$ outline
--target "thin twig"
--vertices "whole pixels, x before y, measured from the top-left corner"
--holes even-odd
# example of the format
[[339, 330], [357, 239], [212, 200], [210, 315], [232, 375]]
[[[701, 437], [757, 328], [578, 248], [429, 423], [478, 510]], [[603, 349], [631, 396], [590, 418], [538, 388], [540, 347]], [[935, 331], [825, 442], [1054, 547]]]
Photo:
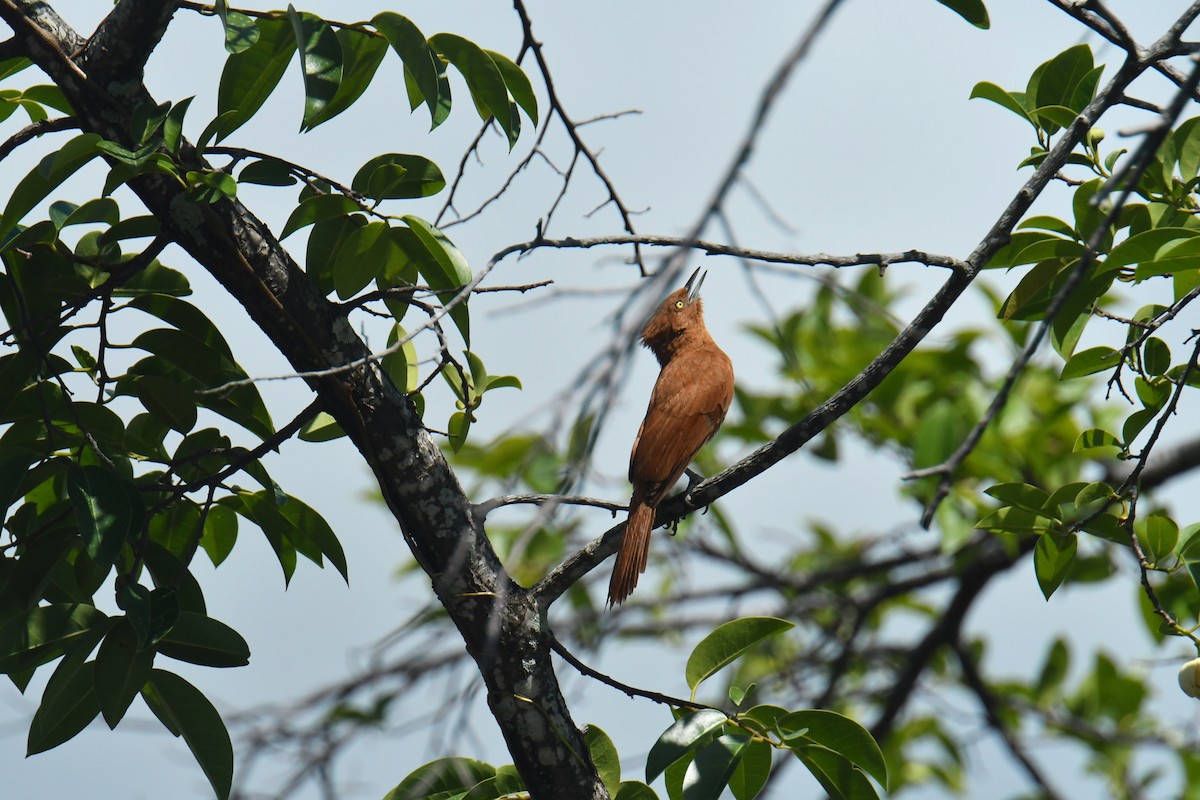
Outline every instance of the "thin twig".
[[641, 697], [664, 705], [695, 710], [714, 710], [727, 713], [715, 707], [627, 685], [584, 664], [566, 649], [554, 636], [550, 634], [549, 639], [551, 649], [584, 675], [625, 693], [631, 697]]
[[615, 516], [617, 512], [627, 510], [626, 505], [583, 496], [570, 496], [543, 494], [518, 494], [496, 497], [474, 505], [473, 510], [477, 518], [482, 520], [495, 509], [510, 505], [543, 505], [552, 503], [557, 504], [594, 507], [609, 511]]

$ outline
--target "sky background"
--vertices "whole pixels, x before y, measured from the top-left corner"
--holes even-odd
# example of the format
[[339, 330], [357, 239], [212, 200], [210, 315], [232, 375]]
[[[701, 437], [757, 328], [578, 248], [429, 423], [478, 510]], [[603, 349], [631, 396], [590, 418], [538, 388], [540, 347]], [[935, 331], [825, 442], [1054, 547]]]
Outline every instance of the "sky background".
[[[728, 206], [739, 241], [760, 249], [840, 253], [917, 249], [965, 257], [1029, 173], [1014, 170], [1032, 142], [1031, 130], [1008, 111], [967, 96], [981, 79], [1020, 90], [1036, 65], [1079, 41], [1090, 41], [1102, 61], [1114, 55], [1061, 12], [1038, 0], [991, 2], [992, 31], [978, 31], [932, 0], [847, 0], [781, 98], [747, 170], [748, 179], [788, 228], [770, 222], [751, 193], [736, 189]], [[640, 112], [582, 128], [643, 233], [682, 235], [698, 216], [748, 127], [763, 84], [821, 4], [813, 2], [570, 3], [530, 0], [527, 5], [567, 111], [576, 121], [631, 110]], [[202, 557], [195, 564], [212, 615], [237, 628], [252, 646], [250, 667], [221, 671], [170, 663], [228, 713], [291, 700], [365, 666], [374, 644], [428, 600], [425, 577], [396, 578], [407, 552], [394, 521], [368, 496], [372, 481], [356, 452], [343, 440], [327, 444], [290, 443], [265, 463], [282, 487], [324, 513], [349, 555], [350, 589], [333, 570], [302, 563], [287, 590], [268, 544], [245, 525], [232, 557], [217, 571]], [[25, 734], [48, 670], [25, 693], [0, 689], [0, 767], [7, 797], [205, 798], [211, 790], [182, 742], [167, 736], [139, 703], [115, 733], [98, 723], [68, 744], [25, 761]], [[292, 68], [265, 108], [227, 143], [266, 150], [347, 182], [364, 161], [383, 152], [424, 153], [451, 175], [479, 123], [459, 82], [452, 118], [431, 135], [423, 109], [410, 116], [395, 62], [390, 55], [370, 91], [348, 113], [300, 137], [300, 70]], [[473, 300], [474, 338], [491, 374], [518, 373], [525, 390], [490, 393], [472, 435], [482, 442], [511, 426], [544, 427], [563, 382], [609, 333], [610, 295], [587, 294], [538, 303], [503, 294]], [[1063, 589], [1047, 605], [1027, 564], [994, 582], [968, 618], [967, 630], [991, 637], [987, 675], [1034, 675], [1050, 640], [1066, 634], [1077, 651], [1076, 670], [1098, 646], [1128, 662], [1155, 656], [1137, 613], [1134, 580]], [[897, 497], [900, 462], [848, 440], [844, 462], [831, 466], [801, 452], [721, 502], [746, 531], [760, 524], [780, 536], [810, 519], [825, 519], [846, 535], [913, 524], [920, 511]], [[474, 735], [446, 741], [416, 722], [447, 708], [459, 686], [434, 683], [396, 709], [396, 728], [358, 744], [340, 765], [344, 798], [379, 798], [414, 767], [436, 756], [455, 754], [509, 763], [480, 696], [465, 711]], [[194, 140], [213, 114], [223, 54], [219, 22], [181, 11], [147, 68], [147, 84], [159, 102], [196, 95], [185, 131]], [[744, 334], [744, 326], [762, 316], [732, 260], [697, 258], [710, 271], [704, 287], [709, 328], [737, 363], [739, 385], [762, 388], [774, 383], [774, 357]], [[536, 160], [507, 196], [474, 222], [447, 230], [476, 269], [508, 244], [528, 240], [561, 186], [552, 169]], [[576, 721], [597, 723], [615, 739], [628, 777], [638, 777], [653, 737], [670, 723], [667, 710], [582, 679], [565, 666], [560, 671]], [[488, 282], [512, 284], [553, 278], [557, 289], [622, 289], [634, 284], [636, 273], [615, 247], [606, 251], [544, 252], [502, 262]], [[397, 8], [429, 35], [447, 30], [514, 57], [522, 39], [516, 15], [507, 3], [414, 1]], [[192, 299], [216, 319], [250, 375], [276, 375], [289, 370], [239, 307], [173, 247], [161, 259], [186, 272], [197, 292]], [[597, 463], [611, 479], [594, 492], [624, 503], [627, 454], [656, 371], [653, 358], [640, 353], [597, 449]], [[689, 640], [680, 647], [609, 647], [594, 665], [644, 688], [680, 694]], [[547, 234], [580, 236], [621, 233], [620, 220], [604, 202], [603, 188], [581, 168]], [[1024, 785], [999, 750], [985, 741], [971, 749], [972, 798], [1010, 797]], [[482, 165], [471, 164], [460, 210], [489, 195], [530, 143], [527, 131], [511, 157], [496, 136], [485, 140]], [[1109, 4], [1144, 45], [1157, 37], [1185, 3], [1114, 0]], [[1156, 701], [1167, 717], [1195, 725], [1197, 710], [1174, 686], [1178, 660], [1143, 665], [1162, 689]], [[243, 186], [240, 197], [278, 231], [294, 204], [295, 191]], [[304, 386], [292, 381], [260, 386], [278, 425], [310, 402]], [[943, 277], [915, 265], [891, 268], [887, 279], [912, 288], [907, 312], [915, 311]], [[0, 187], [10, 189], [59, 139], [24, 147], [0, 165]], [[372, 2], [313, 2], [299, 7], [339, 20], [366, 19], [388, 5]], [[85, 36], [111, 6], [93, 0], [51, 3]], [[802, 306], [813, 284], [792, 279], [765, 280], [776, 311]], [[1178, 480], [1167, 496], [1182, 523], [1198, 518], [1197, 479]], [[93, 197], [99, 169], [83, 173], [55, 197]], [[965, 324], [992, 310], [975, 300], [954, 308], [947, 324]], [[546, 145], [560, 169], [571, 155], [557, 126]], [[1067, 194], [1051, 189], [1034, 211], [1064, 213]], [[1101, 123], [1111, 134], [1145, 120], [1127, 111]], [[442, 205], [440, 196], [403, 210], [433, 219]], [[776, 798], [812, 785], [794, 768]], [[1047, 748], [1038, 755], [1058, 771], [1079, 765]], [[584, 519], [589, 535], [600, 535], [611, 521], [601, 512]], [[1167, 87], [1149, 80], [1137, 88], [1148, 99], [1163, 99]], [[12, 135], [23, 123], [19, 113], [0, 125], [0, 136]], [[384, 345], [384, 328], [363, 330], [377, 350]], [[301, 260], [303, 233], [284, 243]], [[444, 403], [428, 420], [435, 426], [451, 412]], [[271, 771], [263, 770], [251, 785], [271, 786]]]

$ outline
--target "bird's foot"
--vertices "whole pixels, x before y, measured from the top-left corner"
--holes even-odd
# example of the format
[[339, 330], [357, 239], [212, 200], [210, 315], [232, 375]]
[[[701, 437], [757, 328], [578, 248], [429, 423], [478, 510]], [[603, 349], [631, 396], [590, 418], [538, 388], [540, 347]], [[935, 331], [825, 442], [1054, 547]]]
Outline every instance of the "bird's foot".
[[[688, 480], [688, 484], [683, 493], [686, 500], [691, 504], [692, 502], [691, 493], [694, 487], [705, 479], [704, 476], [693, 470], [690, 467], [685, 469], [685, 474]], [[705, 505], [702, 510], [702, 515], [708, 512], [709, 506]]]

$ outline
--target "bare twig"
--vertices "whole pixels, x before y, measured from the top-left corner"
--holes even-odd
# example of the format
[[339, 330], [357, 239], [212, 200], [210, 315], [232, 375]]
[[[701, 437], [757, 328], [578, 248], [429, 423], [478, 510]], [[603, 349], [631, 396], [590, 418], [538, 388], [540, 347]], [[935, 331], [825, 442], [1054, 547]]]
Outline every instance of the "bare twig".
[[627, 509], [625, 505], [588, 497], [539, 494], [519, 494], [496, 497], [474, 505], [473, 509], [477, 517], [482, 520], [495, 509], [505, 506], [522, 504], [531, 505], [559, 504], [594, 507], [609, 511], [614, 515], [619, 511], [623, 511]]
[[715, 707], [631, 686], [623, 683], [589, 667], [578, 659], [558, 641], [557, 637], [551, 636], [550, 643], [551, 649], [581, 673], [611, 687], [623, 692], [631, 697], [641, 697], [657, 703], [679, 708], [686, 708], [694, 710], [708, 709], [722, 711]]

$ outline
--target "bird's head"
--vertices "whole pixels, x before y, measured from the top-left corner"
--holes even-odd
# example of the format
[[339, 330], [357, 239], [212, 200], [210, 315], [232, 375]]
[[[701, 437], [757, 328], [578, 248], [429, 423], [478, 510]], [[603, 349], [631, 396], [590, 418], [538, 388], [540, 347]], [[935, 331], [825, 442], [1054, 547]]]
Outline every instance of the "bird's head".
[[691, 276], [684, 287], [676, 290], [667, 296], [642, 330], [642, 342], [656, 353], [661, 363], [672, 352], [680, 337], [690, 331], [706, 331], [703, 319], [702, 303], [699, 293], [706, 274], [699, 267]]

